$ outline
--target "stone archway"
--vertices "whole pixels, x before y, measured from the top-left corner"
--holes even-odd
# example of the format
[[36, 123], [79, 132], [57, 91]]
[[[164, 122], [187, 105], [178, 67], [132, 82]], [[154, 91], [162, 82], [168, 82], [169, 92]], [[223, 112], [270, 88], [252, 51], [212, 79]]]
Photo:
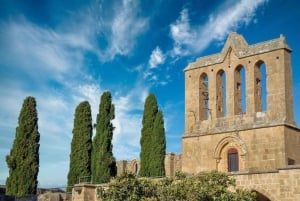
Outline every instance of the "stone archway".
[[214, 155], [214, 157], [216, 161], [216, 170], [226, 172], [227, 170], [227, 159], [225, 156], [227, 155], [227, 151], [232, 148], [237, 149], [239, 157], [240, 170], [245, 170], [247, 167], [247, 159], [246, 161], [247, 153], [247, 149], [245, 144], [238, 136], [234, 135], [230, 135], [221, 139], [217, 144], [215, 148]]
[[253, 189], [252, 191], [256, 193], [256, 201], [280, 201], [276, 199], [272, 196], [272, 195], [263, 189]]
[[138, 174], [139, 170], [139, 164], [137, 160], [136, 159], [131, 162], [131, 167], [130, 168], [132, 173], [137, 174]]

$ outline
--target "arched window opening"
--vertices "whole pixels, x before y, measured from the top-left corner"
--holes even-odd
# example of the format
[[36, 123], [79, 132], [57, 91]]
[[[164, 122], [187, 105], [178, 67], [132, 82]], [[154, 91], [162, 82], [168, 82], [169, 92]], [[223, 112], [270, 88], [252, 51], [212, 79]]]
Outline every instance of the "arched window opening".
[[288, 158], [288, 165], [295, 165], [295, 160], [290, 158]]
[[255, 110], [256, 112], [265, 111], [267, 110], [267, 81], [266, 66], [264, 62], [262, 61], [260, 61], [256, 63], [255, 68], [255, 88], [254, 86], [255, 92]]
[[257, 191], [254, 191], [256, 195], [256, 200], [259, 201], [272, 201], [270, 199], [261, 193]]
[[235, 84], [234, 91], [235, 107], [234, 111], [236, 115], [246, 113], [246, 81], [245, 68], [242, 66], [238, 66], [235, 71]]
[[209, 117], [209, 97], [208, 82], [208, 78], [207, 74], [203, 73], [200, 77], [199, 88], [199, 119], [202, 120], [207, 120]]
[[139, 170], [137, 162], [134, 167], [135, 167], [135, 174], [138, 174]]
[[238, 151], [234, 148], [230, 148], [232, 149], [229, 149], [227, 153], [228, 159], [228, 172], [240, 171], [239, 170], [239, 162]]
[[222, 117], [226, 116], [227, 112], [226, 103], [226, 75], [224, 71], [222, 70], [220, 70], [217, 74], [216, 85], [217, 87], [216, 94], [217, 92], [216, 97], [217, 117]]

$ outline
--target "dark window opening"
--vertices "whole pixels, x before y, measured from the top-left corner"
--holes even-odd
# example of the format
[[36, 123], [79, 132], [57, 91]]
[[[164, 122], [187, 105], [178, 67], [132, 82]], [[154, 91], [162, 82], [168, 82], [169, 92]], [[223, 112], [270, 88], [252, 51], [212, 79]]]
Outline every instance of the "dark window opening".
[[295, 160], [294, 160], [290, 158], [288, 158], [288, 165], [295, 165]]
[[199, 89], [199, 116], [200, 120], [207, 120], [209, 117], [209, 96], [208, 81], [208, 77], [206, 73], [204, 73], [200, 76]]
[[240, 171], [239, 170], [239, 164], [238, 151], [236, 149], [232, 148], [228, 150], [228, 172]]
[[242, 66], [240, 65], [236, 68], [235, 73], [235, 83], [236, 87], [235, 88], [234, 95], [235, 107], [234, 112], [236, 115], [246, 113], [246, 79], [245, 68]]
[[256, 64], [255, 69], [255, 110], [256, 112], [265, 111], [267, 111], [267, 77], [266, 66], [264, 62], [262, 61], [260, 61]]
[[226, 75], [224, 71], [222, 70], [220, 70], [217, 74], [216, 85], [217, 89], [216, 93], [217, 101], [216, 105], [217, 111], [217, 117], [224, 117], [227, 115], [226, 100]]

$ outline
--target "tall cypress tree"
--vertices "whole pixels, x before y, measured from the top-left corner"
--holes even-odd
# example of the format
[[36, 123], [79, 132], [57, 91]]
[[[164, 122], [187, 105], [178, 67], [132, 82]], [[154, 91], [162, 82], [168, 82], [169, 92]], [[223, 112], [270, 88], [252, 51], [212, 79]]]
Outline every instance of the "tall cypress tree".
[[92, 121], [91, 110], [90, 105], [88, 101], [83, 101], [76, 107], [75, 114], [73, 132], [72, 130], [73, 136], [71, 144], [70, 164], [68, 176], [68, 188], [73, 186], [80, 181], [87, 181], [91, 176], [91, 160], [92, 142], [91, 137], [92, 139]]
[[93, 140], [92, 155], [92, 179], [93, 183], [101, 183], [108, 182], [110, 178], [116, 174], [116, 162], [112, 152], [112, 144], [113, 132], [114, 128], [111, 121], [115, 118], [114, 111], [114, 106], [112, 103], [112, 98], [110, 92], [104, 92], [101, 97], [101, 99], [99, 108], [99, 112], [97, 116], [96, 127], [96, 134]]
[[38, 116], [36, 108], [36, 102], [34, 97], [27, 97], [24, 101], [18, 120], [18, 125], [16, 129], [16, 133], [12, 148], [9, 155], [6, 156], [6, 161], [9, 168], [9, 175], [6, 181], [6, 195], [13, 195], [19, 197], [32, 194], [36, 194], [37, 190], [37, 185], [38, 183], [37, 179], [39, 168], [39, 145], [40, 135], [38, 131]]
[[165, 171], [164, 162], [166, 151], [166, 147], [165, 130], [164, 125], [163, 114], [161, 110], [159, 110], [157, 114], [156, 113], [152, 137], [153, 135], [152, 158], [151, 162], [152, 160], [151, 168], [152, 176], [165, 176]]
[[157, 102], [154, 94], [150, 93], [146, 99], [144, 107], [144, 111], [142, 123], [141, 137], [140, 141], [141, 147], [140, 160], [141, 166], [140, 170], [139, 175], [148, 177], [153, 176], [161, 176], [165, 175], [164, 165], [165, 149], [166, 144], [165, 141], [165, 137], [164, 124], [162, 112], [158, 110]]

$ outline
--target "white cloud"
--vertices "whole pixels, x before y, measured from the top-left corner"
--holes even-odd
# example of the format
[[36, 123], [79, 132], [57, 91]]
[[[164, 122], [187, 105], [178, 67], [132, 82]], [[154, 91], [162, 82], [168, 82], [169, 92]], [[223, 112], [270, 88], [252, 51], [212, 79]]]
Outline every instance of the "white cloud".
[[74, 102], [79, 104], [80, 102], [84, 101], [88, 101], [91, 107], [92, 115], [93, 122], [96, 122], [96, 118], [99, 110], [100, 98], [103, 92], [99, 85], [100, 84], [92, 83], [83, 83], [85, 84], [81, 84], [73, 86], [72, 85], [73, 96], [72, 94]]
[[148, 88], [141, 83], [136, 83], [135, 87], [130, 91], [126, 94], [115, 94], [114, 97], [113, 102], [115, 105], [115, 113], [116, 115], [113, 123], [116, 128], [114, 132], [113, 143], [113, 151], [115, 156], [118, 160], [123, 159], [129, 159], [135, 158], [139, 156], [138, 154], [140, 149], [140, 138], [142, 122], [143, 109], [145, 100], [148, 95]]
[[[40, 175], [45, 175], [49, 171], [54, 172], [52, 177], [47, 180], [58, 181], [65, 181], [65, 171], [68, 167], [64, 168], [64, 172], [59, 169], [49, 170], [49, 166], [45, 165], [48, 160], [55, 159], [55, 163], [66, 162], [68, 163], [72, 133], [73, 121], [75, 108], [78, 100], [88, 99], [96, 102], [91, 93], [98, 92], [89, 78], [84, 72], [84, 54], [92, 47], [87, 34], [82, 32], [67, 33], [45, 27], [38, 26], [29, 22], [25, 18], [7, 21], [0, 24], [0, 41], [2, 45], [0, 47], [1, 63], [1, 67], [6, 76], [1, 79], [0, 91], [3, 97], [1, 97], [0, 116], [0, 122], [6, 122], [6, 128], [1, 126], [1, 130], [7, 134], [5, 138], [8, 143], [5, 150], [1, 150], [1, 157], [8, 154], [14, 138], [17, 121], [22, 102], [26, 96], [33, 96], [36, 98], [39, 121], [40, 143]], [[46, 185], [45, 177], [39, 176], [39, 184]], [[1, 168], [1, 175], [8, 175], [7, 169]], [[73, 94], [77, 94], [77, 100]], [[95, 97], [100, 95], [95, 93]], [[73, 79], [79, 77], [82, 79]], [[73, 86], [82, 86], [81, 88]]]
[[111, 17], [112, 19], [111, 23], [105, 23], [105, 29], [109, 29], [106, 34], [108, 45], [107, 49], [103, 49], [105, 50], [100, 53], [100, 58], [103, 60], [109, 60], [113, 59], [115, 55], [126, 55], [130, 54], [136, 43], [137, 37], [147, 29], [148, 23], [148, 19], [139, 16], [139, 6], [138, 1], [134, 0], [123, 0], [121, 4], [117, 4], [113, 9], [115, 11]]
[[189, 18], [188, 11], [187, 9], [183, 9], [180, 14], [180, 16], [174, 24], [171, 24], [170, 29], [172, 39], [173, 37], [174, 43], [174, 47], [173, 51], [175, 55], [185, 55], [189, 52], [187, 52], [183, 49], [185, 45], [186, 46], [190, 46], [194, 44], [191, 43], [196, 40], [194, 30], [191, 29], [189, 22]]
[[[70, 35], [66, 35], [50, 29], [42, 28], [31, 23], [22, 18], [18, 20], [12, 21], [1, 25], [2, 32], [0, 40], [3, 45], [0, 48], [1, 55], [5, 53], [10, 56], [5, 57], [2, 62], [16, 68], [21, 69], [28, 75], [37, 79], [48, 78], [61, 79], [64, 74], [70, 70], [74, 72], [78, 71], [82, 64], [83, 60], [83, 56], [79, 51], [78, 44], [74, 44], [75, 39], [69, 40]], [[74, 51], [69, 51], [71, 47]]]
[[209, 16], [209, 19], [204, 25], [191, 27], [189, 20], [188, 11], [187, 9], [183, 9], [178, 20], [173, 24], [170, 25], [170, 30], [171, 36], [174, 41], [174, 46], [172, 51], [172, 55], [187, 55], [192, 53], [199, 52], [203, 51], [213, 40], [220, 41], [224, 40], [227, 35], [231, 32], [236, 30], [243, 25], [247, 26], [250, 22], [254, 20], [256, 10], [259, 6], [268, 1], [269, 0], [245, 0], [243, 1], [234, 1], [233, 0], [234, 4], [229, 4], [225, 3], [215, 14]]
[[150, 56], [150, 58], [149, 62], [150, 68], [155, 68], [159, 65], [164, 63], [165, 59], [164, 55], [160, 48], [157, 46], [152, 52]]

